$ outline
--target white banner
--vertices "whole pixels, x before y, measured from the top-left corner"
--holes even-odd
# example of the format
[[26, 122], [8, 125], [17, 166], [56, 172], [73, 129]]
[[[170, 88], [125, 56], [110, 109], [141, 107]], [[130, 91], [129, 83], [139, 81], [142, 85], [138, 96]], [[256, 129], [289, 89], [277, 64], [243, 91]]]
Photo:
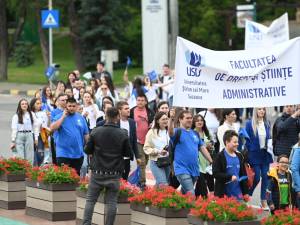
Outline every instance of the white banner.
[[286, 13], [280, 17], [272, 22], [272, 24], [268, 27], [264, 25], [248, 20], [246, 20], [245, 31], [245, 49], [256, 48], [264, 47], [273, 45], [284, 42], [289, 40], [289, 31], [288, 14]]
[[300, 38], [296, 38], [269, 48], [254, 49], [235, 51], [213, 51], [202, 47], [182, 38], [178, 37], [177, 42], [175, 71], [176, 71], [174, 99], [174, 105], [184, 107], [211, 108], [223, 108], [268, 107], [280, 105], [296, 104], [300, 104]]

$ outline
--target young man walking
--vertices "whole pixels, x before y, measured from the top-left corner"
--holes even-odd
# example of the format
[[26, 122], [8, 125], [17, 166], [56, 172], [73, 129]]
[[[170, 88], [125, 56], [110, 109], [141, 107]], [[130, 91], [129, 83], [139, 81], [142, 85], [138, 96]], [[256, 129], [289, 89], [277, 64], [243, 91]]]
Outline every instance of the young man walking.
[[104, 126], [94, 128], [85, 147], [85, 154], [92, 155], [90, 167], [92, 171], [87, 193], [87, 197], [83, 221], [83, 225], [91, 225], [92, 217], [95, 204], [101, 191], [105, 188], [105, 197], [108, 208], [107, 216], [105, 219], [105, 225], [113, 225], [114, 223], [117, 207], [117, 202], [119, 187], [119, 179], [121, 178], [124, 168], [124, 158], [129, 158], [131, 153], [128, 135], [126, 130], [119, 128], [118, 124], [119, 118], [119, 111], [114, 107], [107, 109], [106, 116], [106, 122]]

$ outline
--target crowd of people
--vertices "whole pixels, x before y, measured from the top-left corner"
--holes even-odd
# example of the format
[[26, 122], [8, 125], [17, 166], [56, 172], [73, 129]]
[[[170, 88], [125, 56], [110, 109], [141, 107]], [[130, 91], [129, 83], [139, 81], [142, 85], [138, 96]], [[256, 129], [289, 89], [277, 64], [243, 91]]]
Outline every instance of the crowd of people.
[[[174, 83], [174, 75], [167, 64], [163, 65], [162, 74], [155, 79], [147, 75], [136, 77], [133, 82], [129, 81], [127, 69], [124, 74], [125, 92], [122, 97], [113, 84], [111, 74], [105, 71], [104, 64], [100, 62], [96, 65], [97, 70], [89, 80], [81, 80], [79, 71], [69, 72], [66, 81], [57, 81], [53, 91], [48, 85], [38, 90], [29, 103], [25, 98], [19, 101], [16, 113], [12, 119], [12, 141], [11, 148], [16, 156], [27, 159], [34, 165], [54, 163], [59, 165], [66, 164], [72, 167], [83, 177], [88, 173], [88, 168], [100, 176], [109, 174], [128, 179], [131, 168], [131, 162], [135, 159], [140, 171], [138, 186], [143, 190], [146, 186], [146, 167], [148, 163], [157, 185], [170, 185], [176, 188], [181, 187], [181, 192], [205, 197], [210, 193], [219, 196], [230, 196], [247, 201], [261, 180], [260, 196], [262, 208], [271, 211], [289, 206], [300, 207], [300, 107], [293, 105], [283, 106], [283, 112], [272, 125], [264, 107], [252, 109], [250, 118], [242, 122], [241, 109], [193, 109], [173, 107]], [[248, 165], [255, 173], [253, 183], [249, 183]], [[122, 150], [121, 155], [116, 153], [116, 149]], [[114, 127], [122, 128], [122, 132]], [[105, 127], [104, 131], [98, 127]]]

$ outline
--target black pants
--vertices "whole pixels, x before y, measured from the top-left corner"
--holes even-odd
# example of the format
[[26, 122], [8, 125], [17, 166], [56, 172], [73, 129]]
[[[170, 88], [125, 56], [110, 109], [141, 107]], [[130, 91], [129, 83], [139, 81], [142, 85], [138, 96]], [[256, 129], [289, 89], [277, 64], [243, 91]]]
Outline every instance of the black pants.
[[80, 173], [81, 167], [83, 163], [84, 157], [78, 158], [68, 158], [62, 157], [58, 157], [56, 158], [57, 162], [57, 165], [60, 166], [63, 164], [67, 165], [75, 169], [78, 175], [80, 176]]
[[57, 164], [56, 154], [55, 145], [54, 139], [52, 135], [51, 136], [50, 141], [51, 145], [51, 149], [52, 159], [53, 164]]
[[208, 193], [208, 189], [211, 192], [215, 191], [214, 190], [214, 179], [212, 175], [205, 173], [200, 173], [200, 176], [197, 181], [195, 188], [195, 195], [198, 196], [207, 197]]
[[122, 178], [125, 180], [127, 180], [129, 175], [130, 169], [130, 159], [124, 159], [124, 170], [122, 174]]

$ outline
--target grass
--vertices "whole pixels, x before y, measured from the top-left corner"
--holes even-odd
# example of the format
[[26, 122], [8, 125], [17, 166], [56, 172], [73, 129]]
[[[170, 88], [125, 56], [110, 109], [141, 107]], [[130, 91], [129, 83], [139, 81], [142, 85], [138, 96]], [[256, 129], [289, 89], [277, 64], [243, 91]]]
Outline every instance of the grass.
[[[35, 84], [44, 84], [48, 82], [44, 74], [45, 68], [43, 61], [41, 52], [40, 45], [34, 46], [33, 52], [35, 60], [33, 64], [27, 67], [17, 67], [15, 61], [10, 61], [8, 65], [8, 82], [20, 83]], [[71, 46], [70, 40], [68, 35], [64, 34], [54, 34], [53, 50], [53, 54], [54, 62], [60, 65], [60, 73], [58, 79], [66, 81], [66, 74], [76, 68]], [[114, 70], [114, 83], [117, 87], [123, 84], [123, 75], [124, 69]], [[142, 74], [142, 68], [129, 68], [129, 79], [131, 79], [138, 74]]]

